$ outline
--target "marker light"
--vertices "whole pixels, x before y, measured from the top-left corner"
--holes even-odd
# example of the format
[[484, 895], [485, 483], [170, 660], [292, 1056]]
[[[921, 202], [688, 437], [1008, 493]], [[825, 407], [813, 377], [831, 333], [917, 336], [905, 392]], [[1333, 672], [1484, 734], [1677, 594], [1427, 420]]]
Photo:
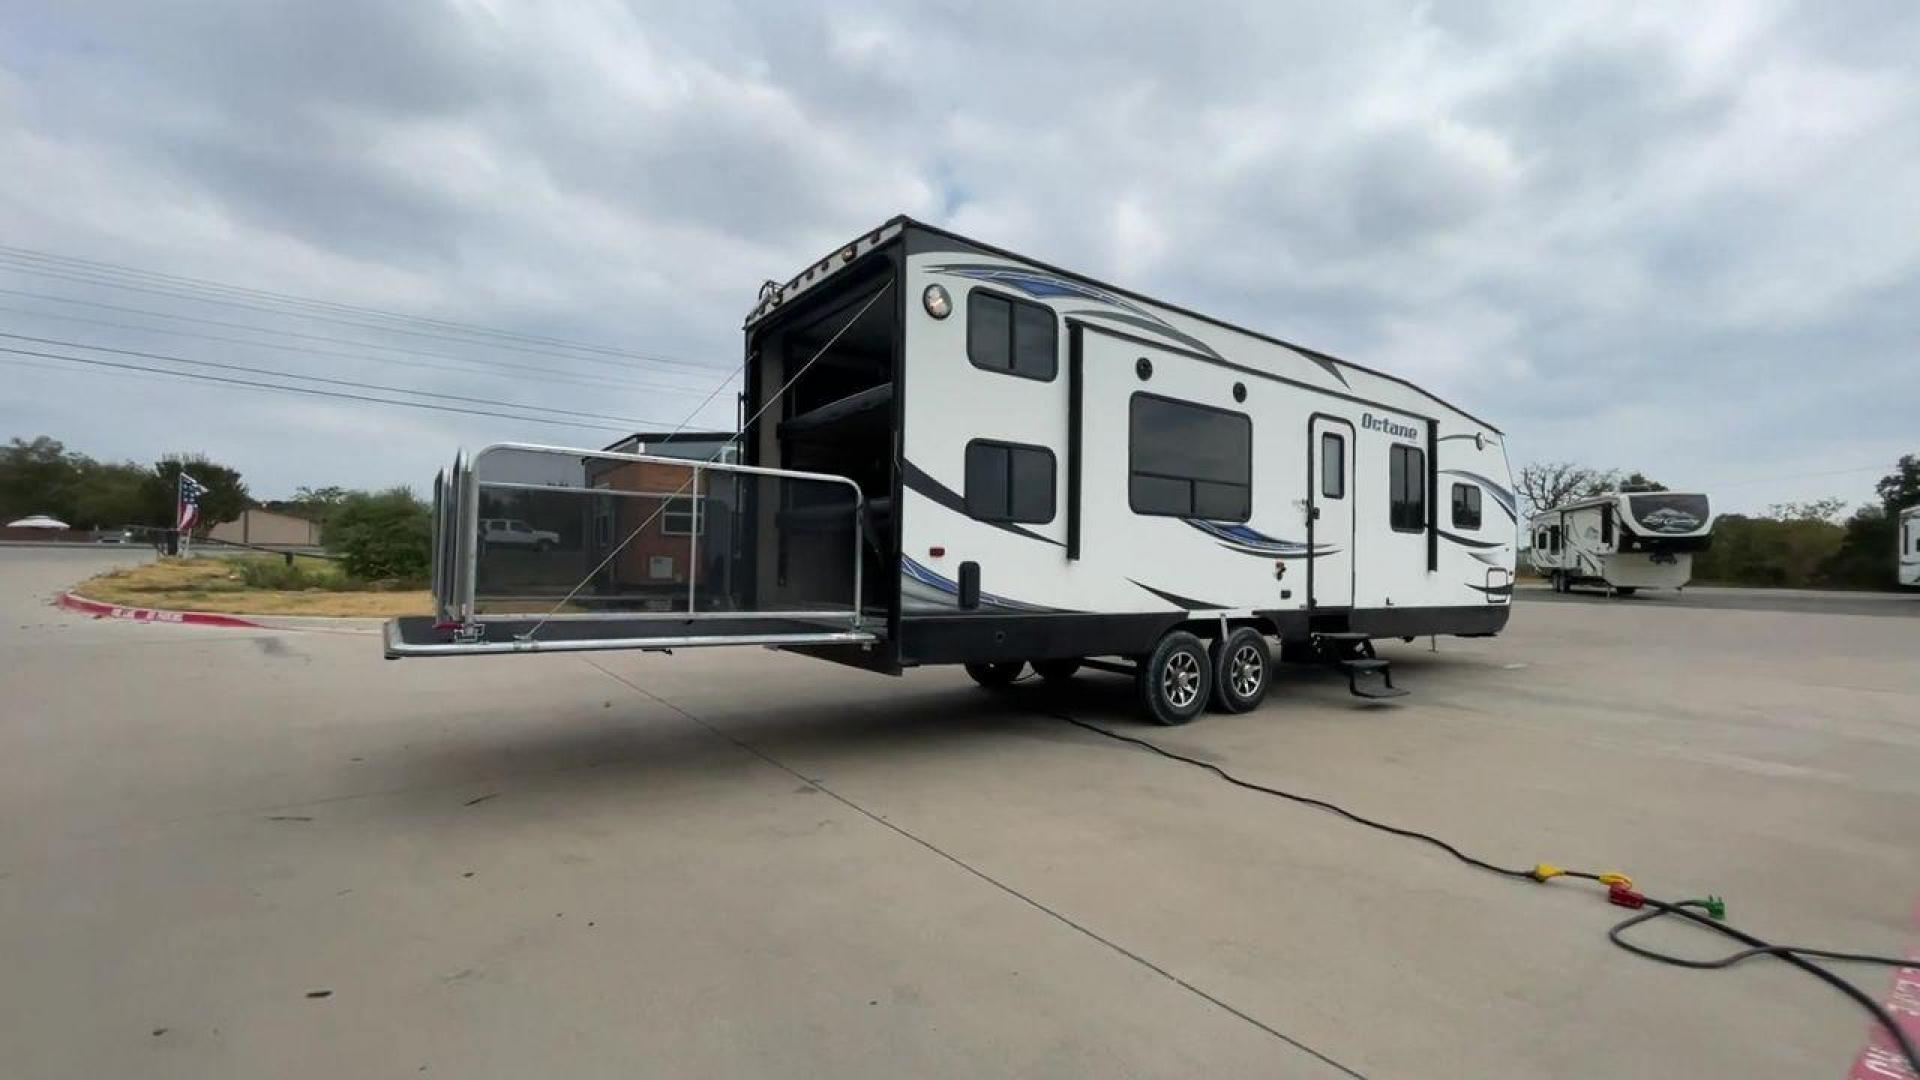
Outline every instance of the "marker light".
[[935, 319], [944, 319], [952, 312], [951, 297], [942, 285], [934, 284], [927, 287], [923, 293], [923, 304], [927, 313]]

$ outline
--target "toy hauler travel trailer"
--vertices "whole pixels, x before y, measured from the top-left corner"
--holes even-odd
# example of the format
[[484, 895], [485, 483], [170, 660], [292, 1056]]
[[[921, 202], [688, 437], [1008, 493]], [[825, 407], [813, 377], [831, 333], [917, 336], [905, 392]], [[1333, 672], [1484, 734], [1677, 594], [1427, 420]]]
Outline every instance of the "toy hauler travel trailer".
[[[388, 624], [389, 657], [760, 643], [895, 674], [920, 665], [960, 663], [983, 685], [1006, 684], [1031, 664], [1042, 677], [1065, 678], [1083, 664], [1135, 672], [1144, 705], [1162, 723], [1184, 722], [1204, 707], [1251, 709], [1268, 689], [1270, 642], [1348, 664], [1351, 688], [1367, 697], [1395, 693], [1371, 638], [1496, 634], [1508, 620], [1518, 529], [1502, 432], [1406, 381], [1208, 318], [899, 217], [836, 250], [784, 284], [768, 282], [747, 319], [737, 459], [701, 463], [656, 454], [505, 445], [460, 458], [436, 485], [435, 614]], [[482, 546], [475, 523], [498, 518], [559, 534], [546, 551]]]
[[1531, 517], [1530, 560], [1536, 570], [1548, 577], [1555, 592], [1566, 592], [1576, 585], [1600, 584], [1613, 594], [1631, 595], [1643, 588], [1683, 588], [1691, 578], [1692, 555], [1710, 545], [1712, 521], [1707, 495], [1693, 493], [1637, 492], [1595, 495]]
[[1920, 504], [1901, 511], [1898, 535], [1899, 548], [1897, 568], [1899, 584], [1910, 587], [1920, 587]]

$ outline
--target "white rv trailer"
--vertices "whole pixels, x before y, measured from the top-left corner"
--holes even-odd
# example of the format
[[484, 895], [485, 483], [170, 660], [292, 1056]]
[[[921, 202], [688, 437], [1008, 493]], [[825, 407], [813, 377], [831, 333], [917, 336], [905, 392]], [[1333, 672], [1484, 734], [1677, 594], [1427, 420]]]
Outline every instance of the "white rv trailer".
[[1897, 571], [1899, 584], [1910, 587], [1920, 587], [1920, 504], [1902, 511], [1899, 518]]
[[[1495, 634], [1508, 622], [1517, 534], [1516, 505], [1501, 431], [1409, 382], [899, 217], [836, 250], [784, 284], [769, 281], [747, 319], [738, 460], [701, 464], [645, 454], [504, 445], [459, 458], [436, 486], [435, 616], [395, 620], [386, 631], [389, 657], [750, 644], [793, 650], [894, 674], [919, 665], [961, 663], [984, 686], [1009, 683], [1030, 664], [1045, 678], [1066, 678], [1083, 664], [1134, 672], [1146, 710], [1162, 723], [1183, 723], [1208, 705], [1239, 712], [1260, 702], [1272, 668], [1269, 642], [1345, 664], [1362, 697], [1397, 694], [1371, 638]], [[476, 521], [512, 518], [561, 537], [538, 555], [476, 544]]]
[[1548, 578], [1555, 592], [1566, 592], [1578, 585], [1602, 585], [1612, 594], [1631, 595], [1643, 588], [1682, 589], [1691, 579], [1692, 554], [1709, 547], [1713, 520], [1707, 496], [1695, 493], [1657, 492], [1606, 493], [1532, 515], [1529, 560], [1535, 569]]

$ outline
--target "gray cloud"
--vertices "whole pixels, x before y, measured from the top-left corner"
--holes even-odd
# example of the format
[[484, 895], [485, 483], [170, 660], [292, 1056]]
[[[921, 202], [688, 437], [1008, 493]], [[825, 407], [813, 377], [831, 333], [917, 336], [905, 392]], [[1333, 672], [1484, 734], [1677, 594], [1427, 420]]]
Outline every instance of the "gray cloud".
[[[363, 3], [70, 4], [0, 15], [0, 233], [8, 243], [295, 293], [695, 359], [710, 369], [563, 362], [491, 346], [378, 336], [378, 342], [567, 370], [565, 379], [476, 377], [71, 324], [49, 314], [85, 310], [1, 295], [1, 329], [675, 421], [738, 354], [738, 322], [761, 278], [785, 276], [854, 233], [900, 211], [1420, 380], [1510, 430], [1516, 459], [1576, 457], [1725, 489], [1735, 506], [1834, 492], [1863, 499], [1872, 472], [1796, 479], [1799, 474], [1882, 464], [1915, 446], [1920, 314], [1920, 18], [1909, 4], [1736, 4], [1634, 12], [1595, 2], [1522, 12], [1504, 4], [1040, 5], [924, 3], [887, 11], [715, 2], [689, 14], [651, 5]], [[196, 446], [232, 459], [270, 493], [303, 484], [421, 482], [458, 444], [513, 437], [590, 442], [605, 435], [14, 366], [0, 411], [5, 433], [49, 432], [108, 456]], [[30, 276], [0, 265], [0, 286], [314, 333], [342, 328]], [[690, 389], [582, 388], [594, 374]], [[728, 423], [725, 395], [699, 419]]]

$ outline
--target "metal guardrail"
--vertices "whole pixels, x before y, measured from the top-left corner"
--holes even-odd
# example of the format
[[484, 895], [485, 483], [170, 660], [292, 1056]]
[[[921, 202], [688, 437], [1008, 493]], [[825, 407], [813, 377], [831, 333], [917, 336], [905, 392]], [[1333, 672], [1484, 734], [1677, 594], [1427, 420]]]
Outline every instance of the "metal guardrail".
[[[546, 624], [671, 614], [676, 622], [744, 620], [761, 615], [802, 618], [857, 633], [861, 622], [863, 496], [856, 482], [836, 475], [648, 455], [517, 443], [491, 445], [468, 458], [462, 454], [434, 483], [432, 578], [436, 616], [451, 625], [539, 619], [529, 636], [540, 637]], [[676, 644], [715, 643], [706, 634]]]

